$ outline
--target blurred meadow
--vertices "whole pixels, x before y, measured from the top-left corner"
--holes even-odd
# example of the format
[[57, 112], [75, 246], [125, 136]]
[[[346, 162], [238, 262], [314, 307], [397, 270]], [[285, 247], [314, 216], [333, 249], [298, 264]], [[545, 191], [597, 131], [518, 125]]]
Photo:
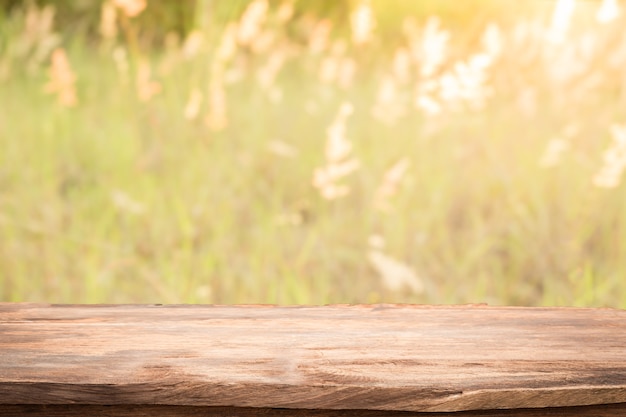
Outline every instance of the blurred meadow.
[[369, 1], [209, 0], [166, 2], [140, 0], [72, 1], [0, 2], [0, 301], [99, 303], [125, 302], [326, 304], [331, 303], [476, 303], [626, 307], [626, 24], [626, 2], [573, 0], [512, 2], [504, 0], [373, 0]]

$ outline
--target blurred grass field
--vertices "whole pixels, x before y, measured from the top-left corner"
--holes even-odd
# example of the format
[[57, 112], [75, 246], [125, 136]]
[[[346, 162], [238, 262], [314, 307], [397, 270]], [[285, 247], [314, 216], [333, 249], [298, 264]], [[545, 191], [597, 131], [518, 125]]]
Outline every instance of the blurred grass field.
[[613, 1], [540, 1], [515, 20], [481, 20], [466, 26], [438, 17], [436, 5], [425, 15], [412, 15], [407, 1], [351, 2], [346, 18], [323, 17], [293, 9], [291, 2], [254, 0], [228, 18], [210, 19], [211, 2], [197, 2], [207, 12], [184, 37], [171, 33], [156, 41], [140, 28], [141, 0], [100, 1], [98, 34], [65, 34], [52, 7], [27, 3], [13, 9], [0, 26], [0, 301], [96, 303], [150, 302], [167, 303], [256, 303], [305, 304], [397, 302], [406, 303], [471, 303], [626, 307], [626, 67], [626, 5]]

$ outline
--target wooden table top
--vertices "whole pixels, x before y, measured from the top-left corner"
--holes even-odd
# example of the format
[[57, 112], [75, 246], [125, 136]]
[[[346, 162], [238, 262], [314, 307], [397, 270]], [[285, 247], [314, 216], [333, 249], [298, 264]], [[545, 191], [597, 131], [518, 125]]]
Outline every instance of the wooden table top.
[[150, 405], [236, 407], [341, 410], [382, 410], [428, 412], [582, 406], [598, 404], [626, 403], [626, 311], [607, 309], [378, 305], [303, 307], [247, 306], [171, 306], [149, 305], [72, 306], [0, 303], [0, 404]]

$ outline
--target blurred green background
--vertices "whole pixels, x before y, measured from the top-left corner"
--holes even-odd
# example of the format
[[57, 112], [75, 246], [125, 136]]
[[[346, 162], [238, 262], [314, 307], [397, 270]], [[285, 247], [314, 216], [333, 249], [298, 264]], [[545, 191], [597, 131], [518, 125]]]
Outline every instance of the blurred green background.
[[617, 1], [534, 0], [520, 4], [502, 0], [402, 0], [342, 1], [186, 0], [177, 2], [130, 0], [80, 0], [18, 1], [0, 1], [0, 301], [317, 304], [338, 303], [470, 303], [626, 307], [626, 84], [625, 4]]

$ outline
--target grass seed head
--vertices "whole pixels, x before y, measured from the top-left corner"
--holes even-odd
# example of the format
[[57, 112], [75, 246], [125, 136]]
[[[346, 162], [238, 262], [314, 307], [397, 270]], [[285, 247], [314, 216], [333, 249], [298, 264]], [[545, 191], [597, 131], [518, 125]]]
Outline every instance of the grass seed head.
[[102, 2], [101, 10], [101, 14], [99, 28], [99, 32], [103, 39], [111, 40], [116, 38], [118, 33], [117, 22], [117, 10], [115, 4], [109, 1]]
[[114, 5], [124, 13], [127, 17], [132, 18], [137, 16], [143, 12], [147, 6], [147, 0], [112, 0]]
[[369, 1], [365, 0], [361, 0], [352, 12], [350, 16], [350, 22], [352, 33], [352, 40], [354, 44], [359, 45], [367, 43], [371, 40], [376, 24], [374, 14]]
[[73, 107], [77, 105], [78, 101], [75, 88], [76, 77], [72, 69], [65, 50], [61, 48], [58, 48], [53, 51], [51, 58], [51, 63], [49, 71], [49, 80], [43, 89], [48, 93], [57, 94], [58, 103], [62, 106], [67, 107]]

